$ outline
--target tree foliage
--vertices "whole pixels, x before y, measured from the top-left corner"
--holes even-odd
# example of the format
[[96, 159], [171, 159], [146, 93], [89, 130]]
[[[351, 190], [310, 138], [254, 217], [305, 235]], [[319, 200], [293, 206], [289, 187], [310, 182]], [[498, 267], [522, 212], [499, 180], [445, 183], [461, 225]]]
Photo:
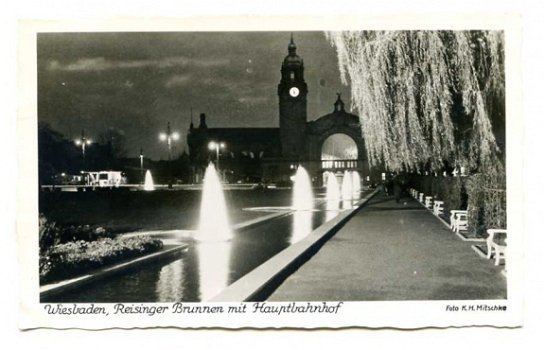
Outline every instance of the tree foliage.
[[504, 52], [503, 33], [499, 31], [364, 31], [352, 32], [345, 31], [326, 34], [337, 51], [342, 82], [351, 86], [352, 103], [360, 115], [362, 131], [371, 165], [382, 164], [392, 171], [422, 171], [425, 167], [433, 171], [441, 171], [446, 165], [462, 167], [477, 172], [492, 167], [499, 171], [503, 169], [502, 158], [493, 129], [493, 123], [502, 123], [504, 119]]

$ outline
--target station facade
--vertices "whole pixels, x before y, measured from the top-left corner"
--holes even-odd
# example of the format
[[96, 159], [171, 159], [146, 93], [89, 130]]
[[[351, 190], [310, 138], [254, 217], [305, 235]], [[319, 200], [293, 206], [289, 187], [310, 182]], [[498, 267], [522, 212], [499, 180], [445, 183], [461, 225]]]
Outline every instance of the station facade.
[[[322, 184], [324, 172], [341, 173], [345, 170], [358, 171], [363, 179], [370, 174], [359, 117], [346, 111], [344, 103], [338, 93], [331, 112], [313, 121], [307, 121], [307, 101], [308, 87], [305, 81], [303, 59], [296, 54], [296, 46], [292, 37], [288, 46], [288, 54], [284, 59], [281, 66], [281, 78], [277, 88], [279, 107], [279, 128], [208, 128], [206, 121], [206, 116], [201, 114], [198, 126], [190, 125], [188, 135], [189, 154], [195, 182], [200, 182], [205, 168], [210, 161], [219, 162], [218, 167], [225, 180], [231, 182], [287, 182], [299, 165], [305, 166], [315, 184]], [[229, 144], [228, 148], [217, 153], [208, 147], [211, 141]]]

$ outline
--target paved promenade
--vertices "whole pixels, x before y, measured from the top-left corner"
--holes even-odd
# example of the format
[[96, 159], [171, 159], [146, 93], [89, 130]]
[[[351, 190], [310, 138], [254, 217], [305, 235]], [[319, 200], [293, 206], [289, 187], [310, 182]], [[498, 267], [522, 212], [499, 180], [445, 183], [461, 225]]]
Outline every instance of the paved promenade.
[[501, 273], [503, 266], [494, 266], [493, 261], [481, 258], [471, 248], [472, 242], [463, 241], [453, 233], [431, 213], [411, 198], [404, 198], [399, 204], [391, 197], [377, 195], [361, 210], [307, 262], [289, 277], [280, 286], [268, 299], [274, 301], [315, 301], [342, 300], [346, 301], [401, 300], [506, 299], [506, 279]]

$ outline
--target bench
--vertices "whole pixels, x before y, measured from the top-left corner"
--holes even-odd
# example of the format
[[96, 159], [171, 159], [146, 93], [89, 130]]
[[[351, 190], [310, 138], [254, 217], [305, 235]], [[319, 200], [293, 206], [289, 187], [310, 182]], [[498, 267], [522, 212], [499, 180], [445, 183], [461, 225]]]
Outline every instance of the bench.
[[451, 210], [450, 213], [450, 226], [453, 231], [457, 233], [459, 233], [461, 229], [462, 230], [467, 230], [468, 228], [468, 211], [466, 210]]
[[437, 216], [445, 214], [444, 213], [444, 201], [441, 201], [437, 200], [435, 201], [434, 202], [433, 209], [433, 213]]
[[495, 258], [495, 266], [498, 266], [501, 258], [505, 259], [506, 244], [507, 238], [506, 240], [507, 230], [503, 229], [487, 229], [488, 236], [486, 241], [487, 245], [487, 258], [490, 259], [494, 254]]

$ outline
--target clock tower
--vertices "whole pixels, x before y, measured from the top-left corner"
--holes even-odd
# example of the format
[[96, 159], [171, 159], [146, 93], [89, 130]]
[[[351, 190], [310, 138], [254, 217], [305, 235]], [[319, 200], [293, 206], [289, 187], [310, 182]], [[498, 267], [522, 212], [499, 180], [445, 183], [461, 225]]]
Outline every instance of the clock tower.
[[287, 157], [296, 160], [296, 159], [303, 160], [306, 149], [306, 133], [307, 111], [307, 85], [304, 79], [304, 67], [303, 60], [296, 53], [296, 47], [292, 34], [288, 49], [288, 54], [283, 61], [281, 69], [281, 79], [278, 86], [279, 106], [279, 128], [282, 153], [283, 157]]

